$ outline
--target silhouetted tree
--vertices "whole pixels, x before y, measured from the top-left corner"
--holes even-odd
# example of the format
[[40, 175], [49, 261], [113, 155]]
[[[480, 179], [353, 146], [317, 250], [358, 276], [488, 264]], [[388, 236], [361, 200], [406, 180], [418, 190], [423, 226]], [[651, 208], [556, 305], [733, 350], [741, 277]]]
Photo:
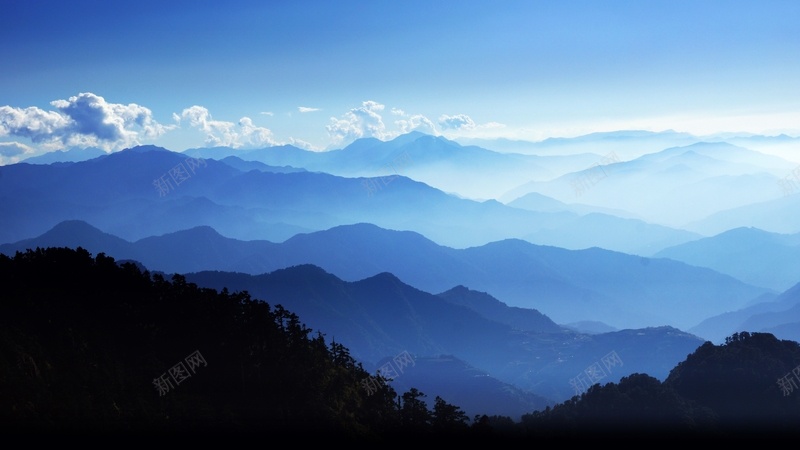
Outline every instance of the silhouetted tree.
[[435, 396], [434, 405], [431, 417], [431, 422], [433, 430], [437, 432], [456, 433], [464, 433], [469, 427], [469, 417], [457, 406], [448, 403], [439, 396]]
[[428, 431], [431, 425], [431, 414], [424, 399], [427, 395], [415, 388], [411, 388], [410, 390], [402, 394], [402, 401], [400, 411], [400, 417], [403, 428], [408, 431], [414, 433], [418, 433]]

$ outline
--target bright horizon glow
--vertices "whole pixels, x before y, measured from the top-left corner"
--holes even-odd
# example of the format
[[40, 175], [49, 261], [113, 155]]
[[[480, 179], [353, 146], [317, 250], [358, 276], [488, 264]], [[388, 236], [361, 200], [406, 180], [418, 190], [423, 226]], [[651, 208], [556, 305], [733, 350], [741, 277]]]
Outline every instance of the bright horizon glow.
[[507, 2], [499, 5], [476, 1], [386, 3], [301, 1], [284, 3], [245, 1], [216, 5], [179, 1], [164, 3], [145, 0], [133, 8], [93, 2], [5, 2], [0, 57], [12, 63], [0, 75], [0, 165], [59, 149], [93, 146], [112, 151], [138, 144], [152, 144], [175, 150], [220, 145], [244, 149], [286, 144], [317, 151], [343, 147], [359, 137], [387, 140], [412, 130], [454, 138], [502, 138], [532, 142], [620, 130], [673, 131], [705, 136], [723, 133], [800, 136], [800, 61], [793, 57], [800, 49], [795, 23], [800, 14], [800, 3], [779, 1], [631, 2]]

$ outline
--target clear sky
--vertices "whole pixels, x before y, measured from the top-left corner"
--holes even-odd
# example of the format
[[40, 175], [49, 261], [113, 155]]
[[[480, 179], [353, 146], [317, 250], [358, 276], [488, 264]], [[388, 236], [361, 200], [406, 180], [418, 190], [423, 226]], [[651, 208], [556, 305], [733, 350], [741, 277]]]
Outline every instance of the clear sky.
[[77, 1], [0, 0], [0, 155], [6, 163], [45, 151], [73, 146], [98, 146], [111, 150], [139, 143], [160, 145], [176, 151], [213, 144], [247, 148], [288, 143], [312, 149], [340, 148], [356, 138], [370, 136], [387, 139], [412, 129], [448, 136], [503, 137], [532, 140], [622, 129], [672, 130], [703, 134], [733, 132], [800, 135], [800, 1], [614, 1], [451, 1], [312, 1], [304, 0], [216, 1]]

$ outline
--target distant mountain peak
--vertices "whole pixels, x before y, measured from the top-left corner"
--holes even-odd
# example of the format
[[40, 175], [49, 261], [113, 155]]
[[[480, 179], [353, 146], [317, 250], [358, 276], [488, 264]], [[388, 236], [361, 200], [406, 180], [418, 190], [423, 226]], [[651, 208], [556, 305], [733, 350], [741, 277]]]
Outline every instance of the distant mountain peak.
[[140, 145], [121, 150], [125, 152], [142, 153], [157, 151], [158, 152], [167, 152], [174, 153], [169, 150], [165, 148], [153, 145]]
[[111, 237], [122, 240], [121, 238], [108, 234], [85, 221], [81, 220], [66, 220], [61, 222], [60, 222], [42, 235], [40, 237], [47, 239], [52, 237], [63, 236], [67, 236], [75, 238], [85, 238], [102, 235]]
[[88, 160], [109, 154], [105, 151], [96, 147], [89, 147], [83, 148], [77, 147], [73, 147], [66, 150], [58, 150], [27, 158], [22, 162], [33, 164], [47, 164], [58, 163], [79, 162]]
[[95, 231], [100, 232], [102, 231], [83, 220], [66, 220], [57, 224], [51, 228], [50, 232], [77, 231]]
[[405, 144], [416, 141], [420, 139], [429, 139], [436, 138], [436, 136], [416, 130], [398, 136], [391, 140], [391, 142], [399, 144]]
[[228, 239], [220, 234], [217, 230], [210, 226], [206, 225], [200, 225], [194, 227], [178, 231], [164, 235], [162, 236], [176, 236], [178, 235], [191, 236], [195, 238], [219, 238]]
[[470, 292], [470, 289], [463, 285], [458, 285], [445, 292], [445, 294], [447, 293], [460, 294], [464, 294]]
[[390, 272], [382, 272], [377, 274], [366, 279], [371, 281], [393, 283], [399, 282], [402, 283], [402, 281], [397, 276]]
[[394, 139], [406, 138], [404, 139], [417, 139], [421, 137], [434, 137], [433, 135], [416, 130], [413, 130], [409, 132]]
[[271, 273], [293, 272], [298, 273], [321, 274], [327, 275], [331, 275], [329, 272], [317, 265], [309, 263], [302, 264], [298, 264], [275, 270]]

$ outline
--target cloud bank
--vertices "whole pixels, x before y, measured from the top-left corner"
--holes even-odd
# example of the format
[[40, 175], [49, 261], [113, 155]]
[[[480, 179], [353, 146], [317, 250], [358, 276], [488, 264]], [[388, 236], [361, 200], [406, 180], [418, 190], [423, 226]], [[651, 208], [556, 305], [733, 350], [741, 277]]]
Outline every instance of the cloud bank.
[[154, 119], [152, 113], [148, 108], [132, 103], [127, 105], [107, 102], [103, 97], [90, 93], [81, 93], [66, 100], [55, 100], [50, 103], [56, 110], [47, 111], [36, 107], [20, 108], [8, 106], [0, 106], [0, 137], [11, 136], [27, 138], [47, 149], [58, 149], [75, 146], [84, 147], [92, 146], [102, 148], [108, 151], [140, 144], [143, 139], [155, 139], [174, 127], [160, 124]]
[[0, 142], [0, 165], [12, 164], [16, 163], [25, 158], [32, 155], [34, 153], [34, 149], [21, 143], [15, 142]]
[[444, 129], [461, 130], [467, 130], [474, 129], [476, 126], [475, 122], [468, 116], [463, 114], [451, 116], [447, 115], [441, 115], [438, 120], [439, 125]]
[[414, 131], [418, 131], [433, 135], [440, 135], [442, 130], [461, 133], [483, 128], [494, 128], [503, 125], [494, 123], [483, 125], [478, 125], [466, 114], [448, 115], [441, 115], [438, 120], [439, 126], [423, 114], [409, 114], [399, 108], [391, 108], [390, 113], [398, 119], [393, 121], [394, 129], [388, 129], [383, 119], [382, 113], [385, 108], [383, 104], [370, 100], [362, 102], [361, 106], [350, 110], [340, 117], [331, 117], [327, 130], [332, 142], [331, 147], [346, 145], [360, 138], [371, 137], [383, 140], [387, 140]]
[[[0, 106], [0, 141], [6, 141], [0, 150], [0, 163], [8, 164], [37, 153], [74, 147], [97, 147], [109, 152], [155, 141], [168, 132], [180, 128], [199, 134], [207, 146], [225, 146], [233, 148], [254, 148], [282, 145], [270, 129], [256, 125], [250, 117], [242, 117], [236, 122], [214, 119], [206, 106], [194, 105], [172, 115], [174, 123], [162, 124], [155, 120], [151, 109], [134, 103], [126, 104], [108, 102], [103, 97], [86, 91], [70, 98], [51, 101], [52, 108]], [[286, 142], [305, 149], [318, 151], [327, 148], [339, 148], [361, 138], [370, 137], [385, 141], [415, 130], [434, 135], [446, 132], [453, 134], [469, 133], [480, 128], [467, 114], [441, 115], [436, 122], [421, 114], [409, 114], [398, 108], [390, 108], [391, 121], [384, 121], [386, 106], [371, 99], [337, 117], [331, 117], [325, 129], [329, 138], [328, 147], [313, 144], [300, 138], [290, 137]], [[298, 106], [297, 110], [302, 114], [322, 111], [317, 107]], [[272, 111], [262, 111], [259, 115], [274, 116]], [[13, 142], [13, 138], [22, 138], [26, 144]]]
[[186, 121], [190, 127], [198, 129], [205, 133], [205, 144], [211, 146], [225, 146], [234, 148], [268, 146], [276, 145], [272, 131], [266, 128], [256, 126], [249, 117], [243, 117], [236, 123], [225, 121], [214, 120], [206, 107], [196, 105], [184, 109], [180, 115], [173, 114], [173, 118], [179, 123]]
[[391, 133], [387, 132], [386, 127], [380, 114], [386, 106], [374, 101], [363, 101], [361, 107], [351, 109], [340, 118], [330, 117], [330, 123], [326, 128], [331, 138], [333, 145], [348, 143], [360, 138], [367, 137], [374, 137], [382, 140], [391, 137]]

